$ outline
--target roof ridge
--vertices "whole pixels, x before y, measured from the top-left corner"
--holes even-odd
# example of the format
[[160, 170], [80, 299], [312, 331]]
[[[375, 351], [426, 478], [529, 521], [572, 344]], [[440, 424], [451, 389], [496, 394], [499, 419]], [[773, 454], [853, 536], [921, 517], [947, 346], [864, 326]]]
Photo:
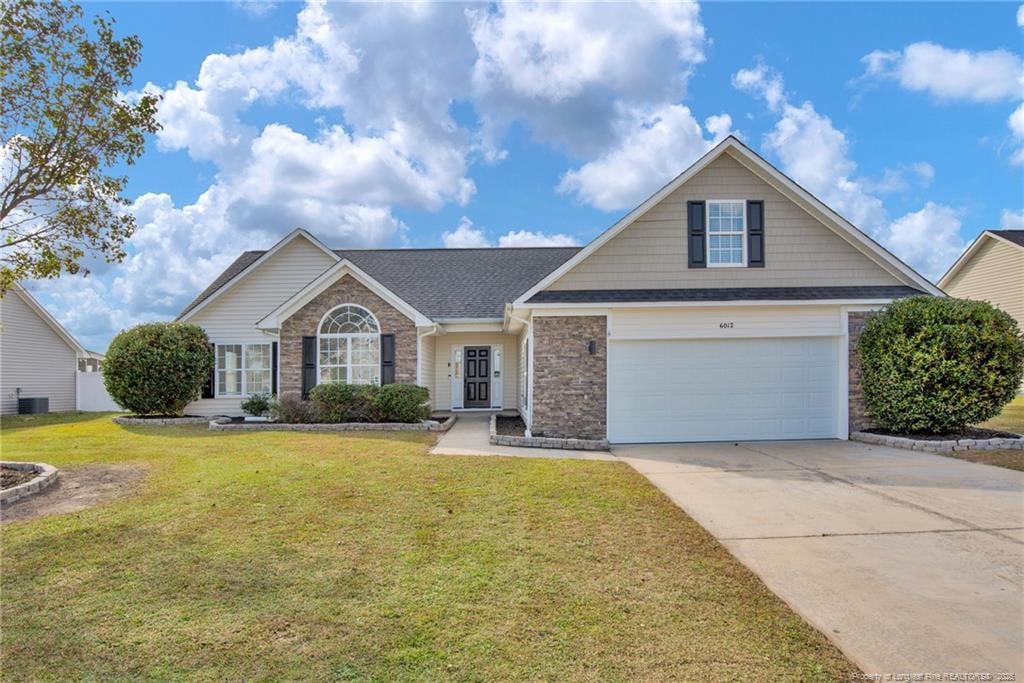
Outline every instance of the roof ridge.
[[519, 247], [395, 247], [373, 248], [331, 248], [334, 252], [350, 251], [373, 252], [421, 252], [425, 251], [456, 252], [487, 251], [485, 252], [520, 251], [551, 250], [580, 250], [583, 246], [562, 246], [547, 245], [543, 246]]

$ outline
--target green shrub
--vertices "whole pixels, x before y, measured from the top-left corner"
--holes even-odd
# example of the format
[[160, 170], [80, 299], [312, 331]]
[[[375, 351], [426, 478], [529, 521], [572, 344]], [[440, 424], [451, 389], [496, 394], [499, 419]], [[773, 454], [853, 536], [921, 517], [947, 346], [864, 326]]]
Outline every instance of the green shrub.
[[1024, 372], [1024, 337], [1012, 317], [986, 303], [947, 298], [915, 297], [897, 302], [869, 319], [858, 343], [861, 362], [861, 381], [865, 402], [872, 417], [885, 429], [896, 432], [943, 434], [958, 432], [967, 426], [995, 417], [1014, 396]]
[[356, 422], [370, 422], [377, 421], [373, 410], [374, 396], [378, 387], [371, 385], [362, 385], [329, 383], [318, 385], [311, 390], [309, 397], [318, 422], [331, 423]]
[[277, 422], [294, 424], [299, 423], [311, 423], [317, 421], [315, 413], [310, 403], [295, 395], [287, 394], [269, 401], [268, 412], [271, 418]]
[[373, 400], [375, 412], [381, 422], [395, 422], [414, 423], [427, 419], [430, 415], [430, 409], [428, 404], [429, 392], [425, 387], [413, 385], [395, 384], [389, 384], [381, 387], [377, 390]]
[[255, 394], [241, 402], [240, 406], [243, 411], [253, 416], [262, 416], [268, 413], [272, 398], [269, 394]]
[[152, 323], [140, 325], [119, 333], [110, 344], [103, 365], [104, 383], [111, 398], [123, 408], [137, 415], [180, 415], [187, 404], [199, 398], [203, 387], [213, 367], [214, 360], [206, 333], [198, 326], [181, 323]]

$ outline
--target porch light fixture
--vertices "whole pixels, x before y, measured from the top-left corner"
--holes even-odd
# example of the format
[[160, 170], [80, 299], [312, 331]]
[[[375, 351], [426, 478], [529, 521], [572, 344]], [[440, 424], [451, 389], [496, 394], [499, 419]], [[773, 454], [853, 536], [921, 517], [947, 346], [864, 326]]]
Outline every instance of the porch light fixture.
[[588, 342], [588, 351], [590, 355], [595, 355], [597, 351], [596, 341], [592, 340]]

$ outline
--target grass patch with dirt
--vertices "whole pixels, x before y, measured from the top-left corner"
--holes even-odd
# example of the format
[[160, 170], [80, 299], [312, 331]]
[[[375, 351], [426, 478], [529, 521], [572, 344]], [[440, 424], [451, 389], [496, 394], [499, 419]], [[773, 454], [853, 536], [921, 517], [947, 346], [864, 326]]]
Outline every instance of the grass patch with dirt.
[[77, 512], [10, 522], [3, 527], [3, 679], [393, 680], [666, 680], [840, 680], [855, 670], [852, 664], [662, 494], [624, 464], [606, 462], [428, 456], [429, 435], [418, 434], [212, 433], [204, 427], [121, 427], [105, 416], [72, 415], [2, 420], [4, 458], [47, 462], [63, 469], [96, 464], [142, 468], [146, 475], [129, 494]]

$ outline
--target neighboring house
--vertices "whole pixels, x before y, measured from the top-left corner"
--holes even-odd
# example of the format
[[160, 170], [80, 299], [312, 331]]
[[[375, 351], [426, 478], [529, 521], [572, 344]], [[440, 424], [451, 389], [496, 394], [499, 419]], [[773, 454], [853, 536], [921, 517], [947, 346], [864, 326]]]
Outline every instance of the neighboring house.
[[48, 398], [50, 411], [76, 410], [77, 405], [77, 373], [80, 362], [95, 362], [103, 356], [87, 351], [28, 291], [16, 284], [0, 301], [0, 414], [13, 414], [18, 412], [18, 398]]
[[518, 409], [534, 434], [635, 442], [818, 438], [843, 438], [866, 421], [859, 395], [855, 342], [868, 312], [897, 298], [921, 294], [941, 295], [941, 291], [731, 136], [584, 248], [332, 250], [301, 229], [290, 234], [268, 251], [246, 251], [178, 317], [203, 326], [215, 344], [216, 370], [201, 399], [187, 407], [192, 414], [239, 414], [241, 397], [257, 392], [304, 395], [320, 381], [417, 383], [429, 388], [434, 410]]
[[[1024, 331], [1024, 229], [1016, 230], [986, 230], [979, 235], [939, 281], [939, 287], [951, 296], [988, 302], [1014, 317]], [[1024, 381], [1020, 388], [1024, 392]]]

